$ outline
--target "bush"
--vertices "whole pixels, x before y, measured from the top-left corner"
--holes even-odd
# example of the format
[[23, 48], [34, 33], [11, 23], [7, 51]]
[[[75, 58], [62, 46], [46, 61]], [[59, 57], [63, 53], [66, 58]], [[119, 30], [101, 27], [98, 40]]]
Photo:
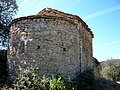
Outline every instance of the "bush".
[[30, 88], [30, 89], [34, 87], [33, 84], [37, 82], [36, 79], [37, 78], [35, 74], [31, 72], [33, 72], [34, 71], [27, 69], [29, 70], [26, 70], [17, 74], [17, 75], [14, 82], [13, 81], [13, 86], [14, 90], [18, 90], [22, 89], [27, 90]]
[[109, 60], [106, 61], [102, 62], [101, 63], [101, 68], [102, 66], [101, 73], [101, 77], [102, 77], [108, 80], [120, 81], [120, 59], [113, 59]]
[[22, 72], [19, 73], [16, 78], [14, 82], [13, 83], [13, 89], [16, 90], [48, 90], [48, 87], [49, 79], [44, 76], [40, 79], [37, 75], [37, 74], [34, 73], [34, 69], [32, 68], [28, 69], [27, 69]]
[[55, 78], [53, 75], [52, 78], [50, 81], [50, 86], [49, 90], [67, 90], [66, 87], [65, 80], [60, 76], [57, 77], [59, 78]]
[[12, 87], [5, 86], [5, 88], [4, 86], [5, 90], [92, 90], [93, 85], [94, 77], [92, 70], [88, 70], [78, 75], [76, 79], [75, 80], [75, 84], [73, 81], [69, 82], [66, 83], [64, 79], [59, 75], [55, 77], [54, 76], [53, 74], [52, 77], [53, 78], [48, 78], [44, 76], [41, 78], [36, 74], [35, 73], [35, 69], [33, 68], [30, 68], [23, 70], [16, 75], [18, 76], [16, 76], [14, 81], [13, 82]]
[[[67, 87], [64, 79], [59, 75], [56, 77], [55, 78], [52, 74], [52, 78], [46, 78], [44, 75], [42, 78], [38, 77], [37, 73], [36, 75], [33, 68], [28, 69], [24, 70], [19, 73], [18, 74], [13, 83], [13, 88], [12, 86], [13, 90], [67, 90]], [[74, 89], [69, 89], [72, 90]]]
[[91, 69], [86, 71], [85, 71], [82, 73], [78, 74], [76, 80], [75, 81], [76, 89], [79, 90], [79, 89], [82, 90], [93, 90], [94, 78], [93, 70]]

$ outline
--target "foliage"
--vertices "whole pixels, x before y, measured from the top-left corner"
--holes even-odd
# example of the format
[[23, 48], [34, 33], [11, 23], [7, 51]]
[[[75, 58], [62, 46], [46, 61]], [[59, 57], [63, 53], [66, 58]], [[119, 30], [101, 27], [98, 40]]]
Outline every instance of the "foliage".
[[102, 66], [101, 72], [101, 76], [106, 79], [109, 80], [120, 81], [120, 59], [112, 59], [105, 61], [101, 62], [101, 68]]
[[112, 81], [100, 79], [94, 80], [94, 76], [92, 70], [88, 70], [78, 75], [76, 79], [71, 81], [72, 82], [65, 82], [65, 81], [62, 77], [58, 75], [57, 77], [52, 76], [52, 78], [48, 78], [44, 76], [43, 77], [39, 77], [36, 73], [35, 75], [35, 69], [33, 68], [28, 68], [23, 70], [18, 74], [13, 82], [12, 86], [4, 85], [4, 87], [0, 88], [0, 90], [119, 90], [120, 86], [116, 83]]
[[29, 68], [31, 69], [27, 69], [22, 72], [19, 73], [14, 82], [13, 85], [14, 90], [48, 90], [48, 88], [49, 84], [48, 86], [49, 79], [44, 76], [40, 79], [37, 75], [37, 73], [36, 75], [33, 68]]
[[59, 77], [58, 75], [58, 78], [55, 78], [53, 75], [52, 78], [50, 81], [50, 86], [49, 90], [66, 90], [66, 87], [65, 82], [60, 75]]
[[0, 53], [0, 58], [6, 57], [7, 55], [7, 51], [5, 50], [1, 50]]
[[8, 26], [12, 20], [14, 15], [16, 14], [17, 8], [16, 1], [14, 0], [0, 0], [0, 38], [3, 45], [4, 45], [4, 43], [8, 38], [8, 33], [9, 33], [7, 29]]
[[83, 90], [92, 90], [92, 89], [94, 82], [94, 77], [93, 70], [91, 69], [88, 70], [83, 72], [78, 75], [75, 81], [77, 82], [75, 83], [76, 85], [77, 90], [80, 90], [78, 89]]
[[49, 82], [50, 78], [45, 77], [45, 75], [37, 81], [36, 86], [38, 89], [43, 90], [48, 90], [49, 88]]
[[[12, 87], [5, 86], [6, 89], [7, 87], [7, 90], [10, 90], [8, 89], [13, 90], [91, 90], [93, 84], [94, 78], [93, 74], [91, 70], [86, 71], [78, 75], [78, 76], [75, 80], [75, 81], [68, 82], [64, 82], [66, 81], [59, 75], [55, 77], [52, 74], [52, 78], [46, 78], [44, 75], [41, 79], [36, 73], [35, 75], [35, 69], [31, 68], [30, 68], [23, 70], [19, 73], [17, 75], [14, 81], [13, 82]], [[73, 83], [74, 82], [76, 83]]]
[[[53, 75], [52, 78], [46, 78], [44, 75], [41, 79], [37, 74], [36, 75], [34, 70], [36, 69], [31, 68], [29, 69], [27, 69], [20, 72], [16, 77], [13, 83], [13, 90], [67, 90], [65, 81], [61, 76], [57, 76], [56, 79]], [[74, 89], [69, 89], [72, 90]]]
[[1, 51], [0, 52], [0, 86], [4, 84], [6, 80], [7, 74], [8, 76], [7, 69], [7, 51], [3, 50]]

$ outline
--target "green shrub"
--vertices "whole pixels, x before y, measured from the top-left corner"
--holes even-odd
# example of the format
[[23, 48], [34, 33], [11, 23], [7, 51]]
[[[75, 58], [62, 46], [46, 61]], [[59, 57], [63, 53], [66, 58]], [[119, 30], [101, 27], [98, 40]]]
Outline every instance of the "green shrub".
[[42, 78], [38, 77], [37, 73], [36, 75], [33, 68], [30, 69], [27, 69], [20, 72], [15, 79], [13, 83], [13, 89], [16, 90], [67, 90], [66, 88], [66, 84], [64, 79], [60, 76], [56, 77], [56, 79], [53, 75], [51, 79], [50, 78], [46, 78], [44, 75]]
[[37, 73], [36, 75], [33, 68], [31, 68], [29, 69], [23, 70], [23, 72], [20, 72], [17, 76], [14, 82], [13, 83], [13, 89], [16, 90], [48, 90], [48, 85], [49, 87], [48, 82], [49, 82], [48, 77], [47, 79], [44, 75], [43, 78], [40, 79], [37, 75]]
[[[20, 71], [22, 72], [19, 72], [15, 78], [15, 80], [14, 80], [12, 85], [12, 89], [10, 88], [11, 90], [74, 90], [73, 86], [69, 86], [71, 85], [67, 86], [65, 80], [59, 75], [56, 77], [55, 78], [52, 74], [52, 78], [46, 78], [44, 75], [41, 79], [36, 73], [35, 75], [35, 69], [33, 68], [29, 68], [31, 69], [27, 69]], [[9, 90], [9, 88], [7, 89], [8, 90]], [[68, 87], [68, 89], [66, 88]]]
[[49, 90], [67, 90], [66, 87], [65, 80], [60, 76], [57, 77], [59, 78], [55, 78], [52, 74], [52, 79], [50, 81], [50, 86]]
[[35, 84], [38, 89], [39, 90], [39, 89], [42, 90], [49, 90], [49, 84], [50, 78], [45, 77], [45, 74], [43, 77], [38, 80], [36, 84]]
[[93, 90], [93, 87], [92, 89], [94, 82], [94, 76], [93, 71], [91, 68], [90, 70], [84, 71], [84, 72], [79, 74], [78, 76], [77, 74], [77, 77], [75, 81], [76, 82], [75, 85], [76, 89], [79, 90]]
[[92, 72], [92, 70], [88, 70], [78, 75], [76, 79], [75, 78], [75, 83], [71, 81], [72, 82], [68, 82], [66, 83], [64, 79], [59, 75], [56, 77], [55, 78], [53, 74], [52, 77], [53, 78], [46, 78], [44, 75], [41, 79], [36, 73], [35, 75], [35, 69], [33, 68], [30, 68], [23, 70], [16, 75], [18, 76], [16, 76], [14, 81], [13, 82], [12, 87], [5, 86], [4, 88], [8, 88], [5, 90], [92, 90], [94, 78], [94, 76]]

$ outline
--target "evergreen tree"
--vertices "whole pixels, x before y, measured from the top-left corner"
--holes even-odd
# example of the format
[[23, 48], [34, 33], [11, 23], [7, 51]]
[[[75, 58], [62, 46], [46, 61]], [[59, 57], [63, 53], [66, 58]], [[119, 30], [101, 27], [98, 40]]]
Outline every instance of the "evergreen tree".
[[14, 0], [0, 0], [0, 44], [1, 42], [2, 46], [5, 46], [5, 42], [6, 44], [8, 40], [9, 31], [8, 30], [8, 26], [12, 20], [14, 15], [15, 15], [18, 7], [16, 4], [16, 1]]

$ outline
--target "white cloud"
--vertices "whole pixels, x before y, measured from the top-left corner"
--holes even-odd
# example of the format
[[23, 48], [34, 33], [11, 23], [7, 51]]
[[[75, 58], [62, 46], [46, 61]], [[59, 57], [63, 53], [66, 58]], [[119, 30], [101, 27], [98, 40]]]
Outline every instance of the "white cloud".
[[83, 17], [84, 20], [86, 20], [96, 17], [104, 15], [110, 13], [114, 11], [120, 10], [120, 3], [119, 5], [113, 6], [113, 7], [102, 10], [103, 11], [96, 12], [87, 16]]
[[20, 8], [21, 8], [25, 6], [25, 4], [28, 4], [26, 2], [29, 0], [24, 0], [18, 5], [19, 7]]
[[120, 40], [117, 40], [117, 41], [105, 43], [105, 44], [98, 45], [94, 45], [94, 49], [107, 48], [113, 46], [111, 47], [118, 45], [116, 46], [120, 46]]
[[119, 47], [120, 49], [120, 44], [118, 45], [110, 46], [97, 49], [94, 49], [95, 52], [101, 51], [105, 51], [110, 53], [111, 52], [115, 51], [120, 50]]

